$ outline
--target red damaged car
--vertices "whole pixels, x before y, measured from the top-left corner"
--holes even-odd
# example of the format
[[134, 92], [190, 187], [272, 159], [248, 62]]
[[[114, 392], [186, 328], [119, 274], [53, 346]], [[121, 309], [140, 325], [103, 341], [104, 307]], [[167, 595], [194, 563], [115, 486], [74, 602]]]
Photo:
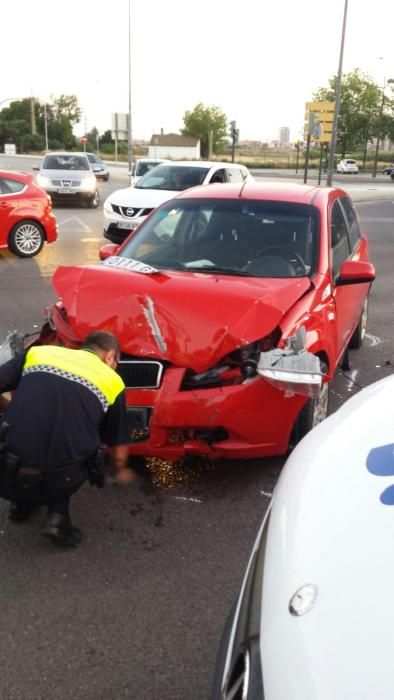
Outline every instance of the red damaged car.
[[368, 293], [375, 274], [368, 252], [368, 245], [350, 199], [343, 190], [291, 184], [245, 182], [192, 188], [156, 209], [120, 247], [108, 243], [101, 251], [102, 264], [57, 268], [52, 281], [61, 300], [50, 309], [50, 326], [60, 342], [73, 348], [93, 329], [108, 329], [119, 337], [123, 354], [118, 369], [126, 384], [130, 426], [130, 453], [174, 459], [193, 454], [204, 454], [214, 458], [251, 458], [283, 454], [327, 414], [328, 386], [338, 365], [344, 362], [349, 347], [360, 347], [366, 330]]

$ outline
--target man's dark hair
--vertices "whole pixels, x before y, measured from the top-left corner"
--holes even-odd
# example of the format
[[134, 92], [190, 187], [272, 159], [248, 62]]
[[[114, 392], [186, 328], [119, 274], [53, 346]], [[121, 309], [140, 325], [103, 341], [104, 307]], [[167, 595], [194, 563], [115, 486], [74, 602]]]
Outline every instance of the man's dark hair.
[[114, 349], [119, 356], [121, 352], [120, 346], [116, 336], [109, 332], [105, 331], [95, 331], [88, 335], [83, 342], [80, 349], [89, 349], [93, 351], [106, 351]]

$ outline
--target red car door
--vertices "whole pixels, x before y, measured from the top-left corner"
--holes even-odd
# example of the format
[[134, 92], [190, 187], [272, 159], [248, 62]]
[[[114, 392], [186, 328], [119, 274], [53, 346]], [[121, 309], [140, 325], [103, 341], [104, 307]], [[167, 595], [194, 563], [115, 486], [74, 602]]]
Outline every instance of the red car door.
[[357, 243], [355, 231], [352, 231], [352, 242], [350, 238], [350, 225], [343, 206], [339, 198], [334, 201], [329, 212], [329, 217], [331, 240], [331, 251], [330, 249], [332, 274], [333, 296], [336, 308], [337, 322], [337, 361], [340, 359], [348, 344], [361, 315], [365, 298], [368, 292], [369, 285], [363, 284], [335, 285], [335, 280], [344, 261], [348, 259], [366, 259], [361, 252], [363, 248], [363, 241], [360, 236]]

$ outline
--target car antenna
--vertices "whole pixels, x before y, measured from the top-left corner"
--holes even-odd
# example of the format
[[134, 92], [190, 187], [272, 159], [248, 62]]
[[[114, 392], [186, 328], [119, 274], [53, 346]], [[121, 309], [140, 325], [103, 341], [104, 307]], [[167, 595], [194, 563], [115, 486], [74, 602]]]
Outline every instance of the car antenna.
[[242, 185], [238, 196], [240, 197], [238, 198], [241, 198], [243, 193], [243, 190], [247, 182], [248, 177], [247, 179], [246, 177]]

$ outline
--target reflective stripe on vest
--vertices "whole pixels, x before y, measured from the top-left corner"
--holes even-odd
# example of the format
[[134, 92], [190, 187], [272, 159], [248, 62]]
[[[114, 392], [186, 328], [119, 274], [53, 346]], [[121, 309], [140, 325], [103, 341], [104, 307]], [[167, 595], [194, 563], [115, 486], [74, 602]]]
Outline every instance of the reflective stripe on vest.
[[23, 371], [23, 376], [38, 371], [51, 373], [84, 385], [94, 393], [103, 405], [104, 410], [114, 403], [117, 397], [123, 390], [125, 386], [120, 376], [94, 353], [87, 351], [70, 349], [58, 346], [38, 346], [30, 349], [27, 353]]

